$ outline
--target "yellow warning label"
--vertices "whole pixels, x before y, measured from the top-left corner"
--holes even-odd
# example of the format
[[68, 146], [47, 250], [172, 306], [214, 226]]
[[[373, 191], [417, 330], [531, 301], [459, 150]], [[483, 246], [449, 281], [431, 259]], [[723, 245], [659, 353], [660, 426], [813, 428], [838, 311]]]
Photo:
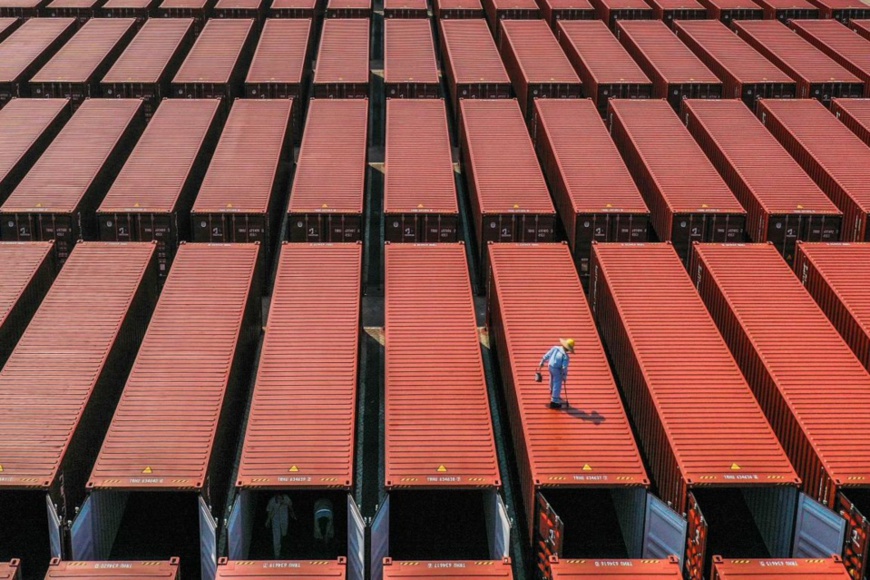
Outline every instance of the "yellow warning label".
[[153, 471], [151, 467], [150, 466], [146, 466], [142, 471], [143, 474], [151, 474]]
[[730, 468], [732, 470], [741, 470], [741, 468], [738, 464], [734, 463], [733, 462]]
[[702, 204], [701, 207], [703, 208], [707, 208], [709, 207], [708, 204]]
[[38, 203], [34, 206], [37, 208], [41, 208], [42, 206], [42, 204], [40, 203]]
[[582, 469], [584, 471], [591, 471], [593, 470], [591, 466], [589, 464], [585, 464]]
[[421, 203], [419, 204], [418, 204], [417, 208], [419, 209], [423, 209], [424, 207], [425, 206]]
[[138, 202], [134, 204], [134, 207], [138, 208], [139, 206], [140, 208], [140, 204]]
[[227, 206], [225, 207], [229, 208], [233, 208], [233, 204], [231, 203], [229, 203], [225, 205]]
[[604, 206], [607, 208], [611, 208], [613, 207], [612, 204], [608, 203]]
[[804, 206], [801, 204], [797, 204], [797, 209], [804, 209]]
[[518, 209], [520, 208], [519, 204], [514, 204], [513, 209]]
[[328, 208], [328, 204], [324, 203], [323, 205], [322, 203], [322, 209], [326, 209]]
[[4, 470], [2, 465], [0, 465], [0, 472], [3, 472]]
[[289, 472], [298, 472], [299, 470], [297, 466], [296, 465], [292, 465], [289, 470]]
[[442, 473], [447, 472], [447, 468], [442, 464], [436, 470], [437, 472]]

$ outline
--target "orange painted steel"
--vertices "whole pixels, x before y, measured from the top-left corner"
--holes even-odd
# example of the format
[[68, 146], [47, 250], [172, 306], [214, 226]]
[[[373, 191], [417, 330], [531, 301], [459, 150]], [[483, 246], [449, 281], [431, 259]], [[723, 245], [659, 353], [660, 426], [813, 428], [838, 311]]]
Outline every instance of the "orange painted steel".
[[179, 558], [173, 558], [168, 561], [124, 561], [92, 562], [52, 560], [44, 580], [122, 580], [126, 578], [133, 580], [176, 580], [179, 576]]
[[346, 561], [343, 557], [336, 560], [304, 561], [229, 561], [225, 558], [219, 559], [217, 569], [216, 580], [259, 580], [289, 578], [296, 580], [346, 580]]
[[324, 20], [314, 75], [313, 98], [367, 98], [369, 91], [370, 20], [359, 18], [336, 18]]
[[0, 242], [0, 286], [0, 369], [7, 360], [50, 287], [55, 275], [52, 242]]
[[0, 107], [12, 97], [26, 97], [30, 95], [29, 79], [42, 68], [57, 51], [75, 32], [75, 20], [71, 18], [58, 19], [34, 18], [28, 20], [0, 44]]
[[825, 20], [794, 20], [789, 22], [789, 26], [807, 41], [861, 80], [864, 84], [864, 97], [870, 97], [870, 48], [867, 41], [843, 24], [831, 19]]
[[831, 108], [832, 113], [863, 141], [870, 147], [870, 99], [832, 99]]
[[[258, 45], [245, 81], [245, 96], [249, 98], [301, 98], [304, 84], [309, 66], [312, 23], [312, 19], [267, 19], [263, 28]], [[297, 114], [296, 127], [301, 128], [301, 115]], [[301, 103], [294, 100], [294, 106], [301, 112]]]
[[493, 579], [512, 580], [513, 576], [510, 561], [450, 561], [428, 562], [415, 562], [395, 561], [387, 557], [384, 563], [383, 574], [384, 580], [401, 580], [413, 578], [423, 580], [445, 578], [451, 578], [464, 580]]
[[828, 559], [785, 559], [775, 560], [753, 559], [725, 559], [715, 555], [712, 580], [848, 580], [852, 578], [846, 570], [839, 556]]
[[554, 558], [551, 562], [552, 580], [562, 580], [612, 578], [631, 580], [678, 580], [682, 578], [681, 568], [677, 557], [667, 560], [582, 560]]
[[385, 485], [387, 489], [443, 489], [498, 488], [501, 484], [485, 378], [464, 246], [460, 244], [392, 244], [385, 247], [385, 339], [386, 357], [385, 380]]
[[436, 98], [441, 96], [440, 77], [431, 24], [427, 19], [393, 18], [384, 22], [384, 81], [386, 98]]

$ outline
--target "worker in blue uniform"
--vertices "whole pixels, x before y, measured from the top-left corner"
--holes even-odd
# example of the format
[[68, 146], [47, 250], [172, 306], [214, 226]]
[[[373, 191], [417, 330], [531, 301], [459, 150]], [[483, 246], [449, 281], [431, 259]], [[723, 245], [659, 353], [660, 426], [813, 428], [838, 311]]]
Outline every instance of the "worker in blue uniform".
[[550, 379], [550, 393], [551, 397], [550, 408], [559, 409], [563, 407], [566, 403], [561, 397], [561, 393], [564, 385], [567, 379], [570, 360], [569, 354], [574, 354], [575, 341], [569, 338], [567, 339], [560, 339], [560, 344], [553, 346], [542, 358], [538, 368], [539, 374], [542, 367], [547, 363]]
[[314, 539], [326, 544], [330, 543], [334, 537], [333, 508], [332, 502], [326, 498], [321, 498], [316, 501], [314, 505]]

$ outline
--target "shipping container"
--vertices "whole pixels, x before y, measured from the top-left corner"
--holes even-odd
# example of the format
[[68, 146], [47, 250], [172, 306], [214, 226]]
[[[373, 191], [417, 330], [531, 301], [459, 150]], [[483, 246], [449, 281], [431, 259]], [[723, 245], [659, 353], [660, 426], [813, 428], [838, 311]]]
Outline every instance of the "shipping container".
[[233, 468], [233, 462], [260, 326], [260, 289], [257, 271], [259, 244], [185, 244], [180, 247], [161, 293], [86, 486], [88, 494], [71, 527], [72, 559], [85, 561], [167, 559], [170, 553], [179, 556], [182, 576], [214, 580], [216, 565], [217, 523], [222, 521]]
[[177, 71], [193, 42], [193, 19], [171, 19], [151, 19], [146, 22], [113, 66], [102, 79], [100, 85], [100, 94], [106, 98], [139, 98], [143, 100], [146, 119], [150, 119], [161, 100], [171, 96], [170, 81]]
[[868, 145], [870, 145], [870, 99], [833, 99], [831, 105], [831, 110], [840, 121]]
[[317, 0], [272, 0], [271, 5], [267, 13], [268, 18], [299, 18], [314, 19], [317, 15]]
[[870, 39], [870, 20], [865, 19], [861, 20], [851, 19], [849, 22], [850, 27], [854, 30], [861, 36], [865, 38]]
[[501, 26], [501, 21], [508, 19], [540, 19], [542, 16], [536, 0], [482, 0], [482, 4], [489, 24], [497, 43], [500, 43], [502, 31]]
[[72, 519], [84, 498], [85, 484], [156, 300], [157, 286], [154, 244], [112, 244], [96, 242], [79, 243], [47, 294], [0, 374], [0, 391], [7, 413], [0, 427], [0, 454], [3, 471], [0, 481], [0, 514], [7, 525], [0, 527], [0, 560], [8, 560], [13, 553], [29, 563], [24, 571], [26, 580], [42, 580], [51, 557], [69, 558], [67, 521]]
[[226, 110], [232, 105], [232, 101], [243, 94], [243, 83], [256, 41], [256, 34], [253, 33], [254, 21], [250, 19], [213, 19], [208, 21], [172, 81], [171, 88], [173, 96], [180, 98], [210, 99], [223, 98]]
[[769, 20], [778, 20], [785, 23], [792, 19], [815, 19], [819, 18], [819, 9], [807, 0], [753, 0], [761, 6], [764, 12], [764, 19]]
[[865, 19], [870, 18], [870, 8], [860, 0], [810, 0], [811, 3], [819, 8], [820, 12], [820, 18], [824, 19], [828, 19], [832, 18], [846, 24], [855, 19]]
[[617, 577], [623, 577], [629, 580], [680, 580], [682, 576], [679, 558], [673, 557], [665, 560], [646, 559], [642, 560], [561, 560], [555, 557], [551, 561], [551, 567], [553, 580], [595, 579]]
[[[258, 45], [245, 81], [245, 96], [249, 98], [272, 99], [301, 99], [308, 72], [309, 51], [312, 26], [312, 19], [266, 19]], [[301, 103], [297, 102], [295, 106], [301, 112]], [[301, 128], [301, 123], [296, 125]]]
[[166, 561], [140, 561], [74, 562], [52, 559], [44, 580], [123, 580], [128, 578], [132, 580], [177, 580], [179, 576], [179, 559], [174, 557]]
[[0, 0], [0, 17], [20, 17], [29, 18], [38, 16], [40, 11], [49, 0]]
[[676, 21], [695, 20], [702, 20], [707, 18], [707, 9], [696, 0], [647, 0], [653, 9], [655, 19], [662, 20], [673, 30]]
[[377, 512], [371, 524], [370, 563], [372, 580], [383, 580], [389, 567], [405, 570], [401, 562], [417, 562], [419, 574], [445, 573], [468, 579], [468, 569], [454, 567], [447, 561], [504, 562], [510, 543], [510, 525], [500, 491], [501, 479], [465, 248], [463, 244], [388, 244], [385, 249], [385, 355], [383, 407], [383, 443], [384, 485]]
[[252, 19], [256, 22], [255, 27], [258, 29], [265, 13], [264, 0], [218, 0], [214, 8], [213, 18], [220, 18], [245, 19]]
[[794, 535], [799, 542], [816, 539], [809, 526], [794, 525], [813, 513], [799, 498], [799, 479], [697, 292], [678, 255], [670, 244], [596, 244], [593, 249], [590, 302], [615, 370], [660, 497], [685, 516], [688, 527], [684, 572], [689, 580], [708, 578], [714, 553], [730, 557], [791, 557]]
[[861, 80], [864, 84], [864, 97], [870, 97], [870, 44], [867, 40], [860, 37], [842, 23], [831, 19], [810, 21], [804, 20], [790, 21], [789, 26], [803, 38]]
[[262, 272], [266, 273], [271, 262], [272, 252], [280, 236], [280, 227], [292, 163], [292, 140], [290, 130], [293, 100], [261, 100], [239, 99], [234, 103], [191, 211], [192, 238], [194, 242], [232, 243], [259, 242], [261, 246], [260, 256], [263, 263]]
[[[352, 496], [355, 470], [357, 382], [359, 371], [362, 244], [284, 244], [281, 251], [245, 435], [227, 532], [230, 560], [321, 560], [335, 580], [347, 576], [352, 580], [362, 580], [365, 569], [359, 554], [364, 548], [365, 523]], [[275, 555], [271, 525], [267, 527], [267, 507], [275, 496], [287, 496], [297, 517], [291, 533]], [[316, 545], [308, 541], [320, 529], [312, 516], [325, 502], [331, 503], [334, 538], [327, 544]], [[263, 565], [240, 568], [241, 562], [231, 562], [219, 567], [218, 578], [255, 575], [263, 578]], [[313, 352], [330, 352], [329, 364], [311, 365]], [[311, 567], [306, 578], [315, 576]], [[300, 576], [302, 569], [296, 568], [293, 573]]]
[[95, 211], [121, 167], [143, 128], [144, 120], [141, 101], [136, 99], [89, 99], [79, 108], [12, 193], [0, 207], [0, 238], [6, 241], [54, 241], [59, 267], [65, 261], [77, 240], [96, 240], [99, 236]]
[[26, 21], [25, 19], [14, 17], [2, 17], [0, 20], [0, 43], [4, 40]]
[[442, 54], [442, 64], [450, 93], [453, 115], [458, 118], [460, 111], [460, 101], [464, 99], [509, 99], [512, 95], [511, 82], [503, 64], [494, 40], [483, 19], [464, 19], [460, 22], [440, 20], [440, 42]]
[[388, 99], [386, 107], [386, 137], [384, 201], [384, 235], [387, 242], [410, 242], [419, 243], [456, 242], [460, 236], [460, 221], [446, 109], [444, 100], [400, 100]]
[[211, 16], [215, 0], [162, 0], [156, 12], [156, 17], [181, 18], [190, 18], [194, 19], [194, 35], [198, 36], [203, 29], [208, 19]]
[[201, 182], [220, 130], [218, 99], [200, 100], [174, 99], [163, 102], [96, 211], [100, 240], [105, 241], [157, 241], [158, 276], [161, 282], [165, 280], [174, 256], [180, 244], [191, 239], [189, 213], [198, 187]]
[[138, 24], [145, 21], [150, 17], [154, 15], [158, 0], [107, 0], [98, 10], [97, 15], [103, 17], [126, 18], [135, 18]]
[[720, 21], [728, 26], [734, 20], [759, 20], [763, 19], [763, 9], [757, 4], [749, 0], [698, 0], [701, 4], [707, 7], [709, 17]]
[[354, 242], [362, 239], [363, 219], [367, 167], [368, 99], [311, 99], [290, 196], [287, 236], [290, 242]]
[[808, 579], [817, 580], [847, 580], [851, 578], [845, 569], [839, 557], [835, 556], [823, 559], [754, 560], [739, 559], [741, 560], [727, 559], [716, 556], [714, 560], [714, 564], [712, 580], [787, 580], [791, 579], [800, 580]]
[[348, 563], [343, 559], [328, 561], [324, 560], [310, 561], [229, 561], [225, 558], [219, 558], [218, 563], [216, 580], [230, 580], [243, 579], [262, 580], [268, 578], [293, 578], [301, 580], [344, 580], [348, 577], [346, 569]]
[[794, 263], [796, 244], [799, 240], [818, 242], [832, 242], [840, 240], [843, 214], [809, 177], [781, 145], [739, 100], [708, 101], [688, 100], [683, 103], [682, 117], [691, 133], [747, 212], [746, 235], [753, 242], [771, 242], [790, 264]]
[[135, 20], [126, 18], [114, 18], [110, 19], [93, 19], [84, 24], [80, 30], [30, 79], [29, 86], [30, 96], [38, 98], [70, 98], [73, 110], [77, 109], [86, 99], [100, 96], [100, 81], [135, 34]]
[[386, 98], [441, 98], [440, 77], [434, 44], [432, 28], [428, 19], [390, 19], [384, 23], [384, 82]]
[[798, 245], [795, 273], [864, 366], [870, 370], [870, 334], [867, 323], [870, 319], [866, 306], [867, 302], [866, 280], [870, 278], [870, 260], [870, 245], [862, 243], [802, 244]]
[[55, 277], [55, 267], [53, 259], [53, 248], [51, 242], [0, 242], [0, 269], [3, 273], [0, 283], [0, 370], [2, 368], [40, 304]]
[[581, 98], [583, 91], [581, 81], [546, 22], [542, 20], [505, 20], [501, 25], [500, 50], [505, 67], [511, 80], [521, 109], [527, 121], [531, 123], [535, 110], [534, 105], [535, 99], [548, 98], [562, 99], [567, 98]]
[[542, 17], [550, 25], [554, 32], [558, 34], [558, 23], [561, 21], [574, 20], [593, 20], [597, 18], [595, 9], [589, 0], [538, 0], [539, 5]]
[[612, 98], [639, 99], [652, 98], [652, 83], [601, 20], [561, 22], [556, 26], [556, 34], [566, 55], [583, 82], [583, 90], [586, 96], [592, 99], [602, 117], [606, 114], [608, 100]]
[[804, 99], [794, 100], [769, 100], [760, 100], [758, 115], [768, 129], [844, 214], [841, 241], [870, 241], [870, 232], [867, 227], [868, 215], [870, 211], [870, 149], [819, 103]]
[[650, 211], [652, 225], [659, 240], [672, 242], [674, 248], [683, 261], [687, 263], [693, 241], [743, 242], [746, 223], [746, 212], [680, 120], [664, 100], [639, 101], [611, 100], [608, 118], [612, 136], [637, 184]]
[[471, 205], [477, 250], [482, 262], [486, 261], [487, 245], [492, 242], [554, 242], [556, 235], [556, 212], [516, 99], [464, 100], [461, 104], [460, 144], [462, 165]]
[[510, 560], [506, 558], [502, 561], [491, 560], [487, 561], [453, 561], [433, 563], [431, 562], [395, 561], [391, 558], [385, 558], [384, 563], [383, 576], [384, 580], [402, 580], [406, 579], [435, 580], [444, 578], [465, 579], [471, 578], [483, 580], [513, 580], [513, 574]]
[[0, 44], [0, 107], [14, 97], [26, 97], [30, 95], [30, 88], [27, 81], [42, 67], [73, 34], [75, 30], [75, 20], [70, 18], [62, 19], [34, 18], [28, 20]]
[[797, 82], [798, 98], [802, 99], [815, 98], [828, 105], [833, 97], [861, 97], [864, 93], [864, 83], [857, 77], [793, 32], [786, 25], [776, 21], [734, 21], [731, 26], [739, 36]]
[[[650, 482], [568, 248], [563, 244], [494, 244], [489, 247], [491, 265], [487, 287], [487, 320], [499, 364], [519, 472], [523, 505], [536, 568], [551, 579], [550, 558], [666, 558], [671, 555], [681, 556], [685, 546], [685, 520], [663, 502], [649, 493]], [[532, 369], [561, 337], [574, 339], [576, 359], [582, 360], [583, 370], [564, 392], [577, 405], [555, 410], [549, 408], [550, 392], [536, 381]], [[559, 303], [562, 315], [545, 319], [540, 313]], [[663, 538], [660, 529], [675, 527], [682, 531]]]
[[480, 0], [432, 0], [434, 16], [437, 20], [444, 19], [471, 19], [484, 18], [485, 14]]
[[93, 16], [103, 0], [51, 0], [47, 6], [43, 9], [44, 16], [51, 17], [65, 17], [76, 18], [79, 22], [83, 23]]
[[[866, 442], [870, 434], [870, 404], [864, 395], [870, 390], [870, 375], [776, 250], [768, 244], [732, 245], [695, 245], [691, 270], [695, 285], [803, 482], [797, 525], [793, 557], [812, 558], [843, 553], [853, 578], [863, 578], [867, 571], [867, 547], [864, 539], [870, 524], [861, 514], [870, 513], [870, 463]], [[848, 414], [839, 414], [843, 401], [849, 401]]]
[[715, 99], [722, 98], [723, 84], [686, 45], [681, 42], [662, 21], [624, 21], [616, 24], [616, 35], [628, 52], [653, 82], [653, 96], [658, 99], [666, 99], [675, 111], [679, 110], [681, 101], [688, 98]]
[[750, 109], [755, 110], [757, 98], [795, 98], [797, 91], [797, 85], [790, 77], [780, 70], [752, 47], [738, 37], [721, 22], [713, 20], [696, 22], [678, 22], [675, 26], [676, 35], [723, 83], [723, 97], [727, 99], [741, 99]]
[[369, 19], [372, 17], [372, 0], [327, 0], [326, 13], [326, 18]]
[[[536, 101], [537, 119], [532, 131], [537, 153], [554, 198], [568, 242], [582, 280], [588, 277], [592, 242], [646, 242], [649, 236], [649, 210], [599, 115], [597, 108], [589, 100], [563, 101]], [[604, 23], [598, 22], [599, 29], [609, 34]]]
[[20, 570], [20, 561], [17, 559], [12, 559], [7, 562], [0, 562], [0, 579], [5, 580], [20, 580], [19, 572]]
[[384, 0], [383, 10], [385, 19], [403, 18], [414, 19], [428, 19], [428, 5], [427, 0]]
[[313, 98], [367, 98], [369, 90], [370, 20], [357, 18], [326, 19], [323, 25], [314, 76]]
[[652, 7], [643, 0], [590, 0], [595, 8], [599, 19], [603, 20], [612, 30], [616, 31], [617, 20], [650, 20], [654, 18]]
[[0, 110], [0, 203], [4, 202], [54, 139], [70, 116], [69, 100], [64, 99], [12, 99], [6, 107]]

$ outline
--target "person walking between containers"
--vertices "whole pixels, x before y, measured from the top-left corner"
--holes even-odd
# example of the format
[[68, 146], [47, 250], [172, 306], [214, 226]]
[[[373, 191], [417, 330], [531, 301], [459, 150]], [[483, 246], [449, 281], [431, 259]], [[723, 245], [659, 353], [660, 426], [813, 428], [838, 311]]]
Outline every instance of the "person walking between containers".
[[325, 498], [321, 498], [316, 501], [314, 505], [314, 539], [321, 541], [325, 544], [330, 542], [334, 536], [333, 511], [333, 506], [331, 501]]
[[569, 354], [574, 354], [575, 340], [570, 339], [560, 339], [560, 344], [552, 347], [543, 357], [540, 362], [536, 376], [536, 380], [540, 381], [540, 370], [547, 363], [550, 379], [550, 393], [551, 397], [550, 408], [559, 409], [563, 407], [568, 401], [561, 398], [562, 389], [567, 379], [570, 360]]
[[270, 499], [266, 509], [268, 515], [266, 523], [267, 529], [270, 525], [272, 529], [273, 549], [274, 556], [277, 560], [281, 558], [282, 541], [288, 532], [290, 518], [297, 519], [293, 509], [292, 500], [285, 494], [277, 494]]

